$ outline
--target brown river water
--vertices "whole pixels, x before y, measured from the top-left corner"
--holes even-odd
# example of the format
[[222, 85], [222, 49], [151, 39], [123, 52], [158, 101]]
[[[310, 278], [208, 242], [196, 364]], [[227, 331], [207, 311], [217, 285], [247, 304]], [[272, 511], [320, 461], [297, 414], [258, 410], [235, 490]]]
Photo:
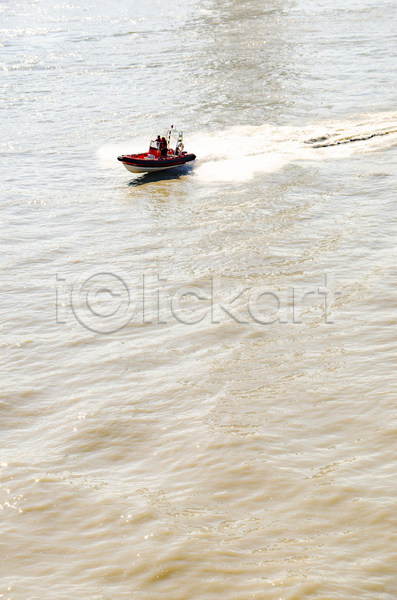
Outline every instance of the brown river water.
[[[397, 223], [395, 198], [397, 167], [396, 56], [397, 8], [395, 2], [367, 0], [204, 1], [60, 3], [11, 0], [0, 4], [1, 125], [1, 241], [0, 598], [7, 600], [159, 600], [393, 600], [397, 597], [396, 442]], [[185, 149], [198, 155], [196, 162], [166, 173], [134, 177], [116, 160], [119, 154], [147, 150], [150, 139], [172, 125], [185, 131]]]

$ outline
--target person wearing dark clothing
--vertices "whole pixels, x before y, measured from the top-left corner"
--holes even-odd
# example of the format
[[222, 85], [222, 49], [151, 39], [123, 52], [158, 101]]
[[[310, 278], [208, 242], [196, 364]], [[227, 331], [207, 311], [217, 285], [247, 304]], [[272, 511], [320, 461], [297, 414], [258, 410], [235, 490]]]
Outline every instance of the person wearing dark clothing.
[[166, 158], [167, 156], [167, 143], [165, 138], [163, 137], [162, 136], [160, 143], [161, 158]]

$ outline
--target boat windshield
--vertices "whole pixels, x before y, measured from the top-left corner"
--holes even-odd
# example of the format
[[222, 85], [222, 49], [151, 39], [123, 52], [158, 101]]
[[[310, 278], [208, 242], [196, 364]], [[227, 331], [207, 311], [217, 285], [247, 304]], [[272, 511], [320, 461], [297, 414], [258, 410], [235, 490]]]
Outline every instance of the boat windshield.
[[[176, 152], [176, 149], [183, 144], [183, 133], [172, 128], [166, 132], [165, 137], [167, 144], [167, 149]], [[154, 150], [160, 150], [160, 142], [156, 139], [151, 139], [150, 142], [149, 150], [153, 149]]]

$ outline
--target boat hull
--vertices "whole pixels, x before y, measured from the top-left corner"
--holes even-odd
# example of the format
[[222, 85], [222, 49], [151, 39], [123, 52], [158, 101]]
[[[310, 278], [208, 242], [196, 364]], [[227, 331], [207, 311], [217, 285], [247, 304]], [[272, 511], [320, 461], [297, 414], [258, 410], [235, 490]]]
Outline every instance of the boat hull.
[[171, 169], [185, 164], [192, 161], [197, 157], [193, 154], [187, 154], [187, 153], [180, 156], [171, 157], [163, 159], [158, 158], [152, 159], [148, 159], [143, 155], [123, 155], [118, 157], [118, 160], [123, 163], [124, 167], [130, 172], [135, 173], [148, 173]]

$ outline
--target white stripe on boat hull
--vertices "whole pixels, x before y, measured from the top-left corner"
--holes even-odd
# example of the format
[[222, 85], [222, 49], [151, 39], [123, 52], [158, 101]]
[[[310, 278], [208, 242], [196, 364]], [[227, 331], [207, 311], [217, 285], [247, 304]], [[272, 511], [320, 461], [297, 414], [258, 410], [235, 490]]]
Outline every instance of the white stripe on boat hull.
[[178, 164], [180, 165], [172, 165], [161, 167], [145, 167], [137, 166], [129, 164], [123, 162], [123, 164], [127, 170], [133, 173], [147, 173], [159, 171], [177, 167], [182, 165]]

